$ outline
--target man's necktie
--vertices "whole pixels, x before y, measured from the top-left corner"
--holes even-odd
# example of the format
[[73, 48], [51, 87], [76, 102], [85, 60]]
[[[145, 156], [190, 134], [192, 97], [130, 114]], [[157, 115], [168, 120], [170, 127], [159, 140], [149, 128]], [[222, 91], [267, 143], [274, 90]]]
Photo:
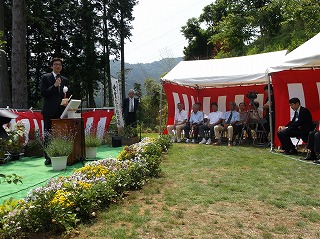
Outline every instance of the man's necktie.
[[297, 120], [298, 118], [298, 113], [299, 112], [295, 111], [294, 116], [292, 120], [293, 122]]
[[133, 99], [129, 99], [130, 103], [129, 108], [129, 112], [133, 112], [134, 111], [133, 106]]
[[232, 111], [231, 111], [229, 116], [226, 122], [228, 124], [232, 123], [231, 122], [232, 116]]
[[[57, 76], [56, 74], [56, 79], [60, 78], [60, 77], [59, 73]], [[60, 84], [58, 87], [59, 95], [60, 93]]]

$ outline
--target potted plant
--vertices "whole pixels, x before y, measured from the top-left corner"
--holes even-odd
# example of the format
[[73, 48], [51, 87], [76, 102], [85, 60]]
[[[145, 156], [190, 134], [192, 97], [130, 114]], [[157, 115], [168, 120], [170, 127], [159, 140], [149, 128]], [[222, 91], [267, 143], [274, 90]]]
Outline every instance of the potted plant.
[[37, 129], [35, 129], [29, 132], [28, 142], [25, 144], [24, 149], [24, 156], [29, 157], [43, 157], [44, 153], [43, 149], [43, 143], [41, 139], [39, 130]]
[[51, 137], [51, 139], [48, 145], [45, 150], [46, 150], [46, 152], [50, 157], [52, 162], [52, 166], [53, 170], [62, 170], [66, 168], [68, 155], [69, 156], [72, 152], [73, 150], [73, 146], [74, 142], [72, 138], [65, 136], [53, 136], [55, 137]]
[[135, 128], [129, 125], [130, 126], [126, 126], [119, 131], [119, 133], [121, 137], [122, 145], [129, 145], [140, 142], [139, 141], [139, 138], [137, 132], [137, 128]]
[[6, 141], [6, 146], [7, 150], [10, 154], [11, 160], [18, 160], [20, 157], [20, 155], [23, 151], [25, 139], [25, 127], [23, 122], [22, 121], [18, 121], [17, 123], [9, 127], [6, 127], [5, 129], [7, 133], [8, 137]]
[[9, 155], [5, 153], [7, 152], [6, 147], [6, 140], [5, 140], [2, 138], [0, 138], [0, 164], [3, 164], [9, 161]]
[[102, 140], [99, 138], [93, 133], [90, 133], [85, 136], [86, 158], [96, 158], [97, 148], [98, 147], [102, 144]]

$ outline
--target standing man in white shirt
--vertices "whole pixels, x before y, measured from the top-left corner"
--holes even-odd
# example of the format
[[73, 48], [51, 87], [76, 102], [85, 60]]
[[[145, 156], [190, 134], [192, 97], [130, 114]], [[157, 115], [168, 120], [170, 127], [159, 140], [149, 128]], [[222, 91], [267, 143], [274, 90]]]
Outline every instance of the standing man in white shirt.
[[[183, 110], [184, 105], [182, 103], [178, 103], [177, 106], [178, 111], [176, 111], [174, 119], [174, 123], [173, 125], [169, 125], [167, 126], [168, 134], [172, 136], [172, 142], [181, 142], [181, 132], [182, 130], [185, 126], [188, 118], [188, 114], [187, 111]], [[176, 135], [174, 135], [174, 131], [176, 131]]]
[[139, 103], [139, 100], [135, 98], [134, 97], [135, 93], [133, 89], [130, 89], [128, 92], [128, 98], [125, 98], [123, 101], [123, 111], [125, 123], [125, 126], [131, 126], [135, 128], [137, 127], [137, 111]]
[[[202, 141], [198, 144], [205, 144], [209, 145], [212, 143], [214, 132], [214, 126], [218, 125], [221, 123], [223, 116], [223, 112], [219, 111], [218, 110], [218, 105], [216, 102], [212, 102], [214, 103], [211, 103], [212, 112], [210, 112], [208, 116], [207, 121], [205, 124], [200, 126], [200, 136], [202, 137]], [[210, 131], [210, 135], [208, 141], [206, 141], [205, 136], [205, 130], [209, 130]]]
[[[195, 143], [197, 140], [199, 131], [199, 127], [203, 124], [204, 119], [204, 115], [202, 111], [199, 110], [200, 106], [199, 104], [193, 104], [192, 109], [193, 111], [191, 115], [189, 120], [189, 124], [184, 127], [184, 130], [186, 139], [186, 143], [191, 143], [189, 142]], [[190, 130], [193, 130], [193, 138], [191, 141], [190, 136]]]

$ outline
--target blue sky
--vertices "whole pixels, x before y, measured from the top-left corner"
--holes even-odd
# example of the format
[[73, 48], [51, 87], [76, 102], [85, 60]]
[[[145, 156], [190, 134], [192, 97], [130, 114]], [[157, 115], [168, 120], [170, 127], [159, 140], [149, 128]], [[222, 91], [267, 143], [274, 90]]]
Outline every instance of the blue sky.
[[179, 57], [183, 56], [183, 47], [187, 45], [187, 42], [180, 31], [182, 26], [185, 25], [188, 19], [194, 17], [199, 17], [203, 8], [213, 2], [212, 0], [139, 0], [139, 3], [134, 8], [133, 14], [135, 19], [132, 23], [133, 27], [131, 41], [130, 43], [127, 39], [125, 46], [125, 62], [133, 64], [140, 63], [147, 63], [159, 60], [168, 57]]

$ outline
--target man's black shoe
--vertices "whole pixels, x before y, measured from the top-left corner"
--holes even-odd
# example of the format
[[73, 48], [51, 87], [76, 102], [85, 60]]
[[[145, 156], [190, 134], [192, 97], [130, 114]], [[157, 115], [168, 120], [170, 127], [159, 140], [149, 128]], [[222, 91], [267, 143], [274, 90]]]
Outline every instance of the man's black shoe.
[[51, 158], [48, 156], [47, 156], [45, 161], [44, 164], [47, 165], [51, 165]]
[[314, 160], [313, 163], [318, 164], [320, 164], [320, 160]]
[[311, 161], [316, 161], [317, 159], [316, 155], [313, 153], [308, 153], [306, 157], [304, 158], [302, 158], [302, 160]]
[[284, 151], [283, 153], [287, 155], [294, 155], [298, 154], [297, 150], [296, 149], [292, 149], [288, 151]]

